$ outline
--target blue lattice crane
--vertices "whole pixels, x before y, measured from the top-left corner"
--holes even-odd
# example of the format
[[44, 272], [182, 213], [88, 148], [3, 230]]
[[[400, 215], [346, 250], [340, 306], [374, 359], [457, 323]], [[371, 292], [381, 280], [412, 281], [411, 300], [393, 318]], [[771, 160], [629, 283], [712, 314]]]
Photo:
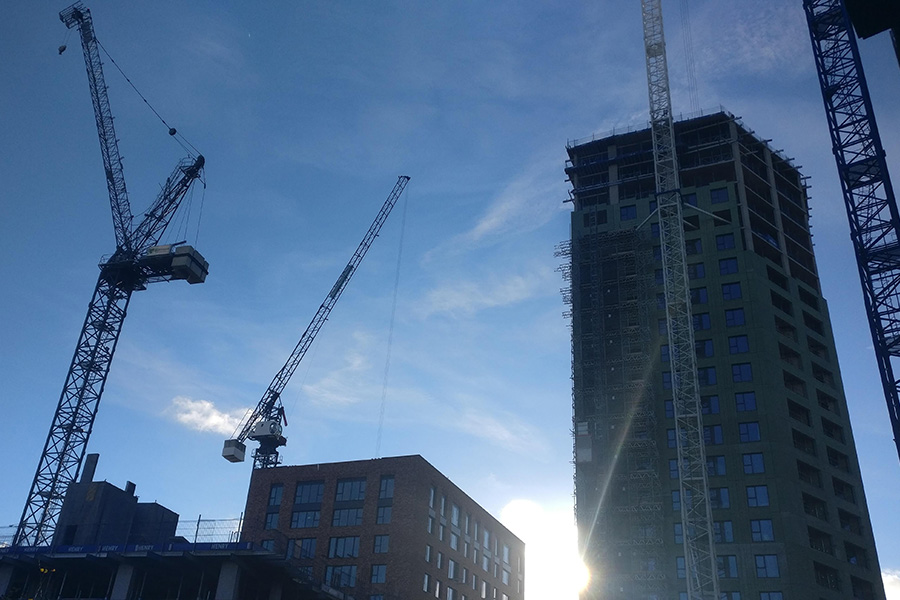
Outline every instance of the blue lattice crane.
[[895, 362], [900, 359], [900, 217], [851, 21], [843, 0], [803, 0], [839, 177], [850, 226], [851, 237], [858, 265], [864, 300], [895, 443], [900, 458], [900, 384], [895, 373]]
[[192, 283], [202, 283], [206, 278], [208, 265], [201, 255], [189, 245], [160, 245], [160, 239], [193, 183], [201, 177], [204, 161], [203, 155], [190, 156], [179, 163], [163, 185], [161, 191], [140, 222], [135, 224], [131, 211], [99, 51], [99, 44], [94, 34], [90, 11], [79, 2], [62, 11], [59, 18], [69, 29], [77, 29], [80, 35], [98, 132], [112, 213], [116, 241], [116, 251], [99, 265], [100, 273], [51, 426], [14, 540], [17, 546], [44, 546], [51, 543], [67, 486], [77, 478], [132, 293], [154, 282], [182, 279]]

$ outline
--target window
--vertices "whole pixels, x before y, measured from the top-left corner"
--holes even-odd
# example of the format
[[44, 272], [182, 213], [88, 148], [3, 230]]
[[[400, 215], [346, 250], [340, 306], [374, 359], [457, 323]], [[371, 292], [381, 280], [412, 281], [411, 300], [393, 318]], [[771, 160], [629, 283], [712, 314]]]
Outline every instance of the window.
[[366, 480], [362, 478], [360, 479], [340, 479], [337, 483], [336, 494], [335, 501], [342, 501], [365, 500], [365, 494]]
[[704, 436], [704, 441], [706, 445], [719, 445], [724, 443], [723, 436], [723, 430], [721, 425], [712, 425], [710, 426], [704, 426], [703, 432]]
[[760, 474], [765, 472], [763, 453], [745, 453], [743, 456], [743, 468], [745, 474]]
[[426, 545], [425, 557], [425, 561], [430, 563], [431, 560], [432, 548], [430, 545]]
[[455, 504], [451, 504], [451, 525], [458, 527], [460, 519], [460, 511], [459, 507]]
[[824, 521], [828, 521], [828, 513], [827, 504], [823, 500], [805, 493], [802, 494], [803, 500], [804, 511], [808, 514]]
[[677, 544], [683, 544], [683, 524], [679, 522], [674, 524], [674, 542]]
[[394, 476], [382, 476], [380, 482], [379, 499], [392, 499], [394, 494]]
[[711, 204], [723, 203], [728, 201], [728, 188], [718, 188], [710, 190], [710, 200]]
[[756, 574], [758, 578], [770, 578], [779, 577], [780, 574], [778, 564], [777, 555], [755, 555]]
[[450, 536], [450, 547], [454, 550], [458, 550], [458, 544], [459, 536], [451, 531]]
[[691, 240], [686, 240], [686, 254], [689, 255], [702, 254], [702, 244], [700, 239], [693, 239]]
[[733, 529], [733, 525], [732, 521], [715, 521], [713, 524], [714, 543], [734, 543]]
[[729, 301], [730, 300], [736, 300], [742, 298], [741, 286], [739, 282], [735, 282], [731, 283], [726, 283], [721, 285], [723, 300]]
[[676, 577], [679, 579], [686, 579], [686, 570], [685, 561], [684, 557], [678, 556], [680, 557], [676, 557]]
[[428, 592], [430, 588], [430, 578], [428, 573], [425, 573], [424, 576], [423, 586], [423, 590], [424, 592]]
[[688, 276], [690, 280], [701, 279], [705, 277], [705, 269], [703, 263], [697, 263], [693, 264], [689, 264], [687, 268], [688, 272]]
[[756, 411], [756, 401], [755, 392], [743, 392], [741, 393], [736, 393], [735, 395], [736, 411], [741, 412], [752, 411]]
[[671, 479], [678, 479], [679, 475], [679, 472], [677, 459], [669, 459], [669, 475]]
[[813, 486], [821, 488], [822, 486], [821, 472], [816, 468], [802, 461], [798, 460], [797, 462], [798, 476], [799, 479]]
[[719, 398], [717, 395], [711, 395], [707, 396], [701, 396], [701, 412], [703, 415], [718, 414], [720, 413]]
[[392, 506], [385, 506], [381, 507], [378, 507], [377, 512], [376, 524], [388, 524], [391, 522], [392, 510]]
[[735, 248], [735, 238], [733, 233], [728, 233], [724, 234], [716, 235], [716, 244], [717, 250], [724, 250], [731, 249]]
[[294, 541], [292, 555], [294, 558], [303, 559], [311, 559], [315, 558], [316, 546], [316, 538], [303, 538], [298, 540]]
[[436, 566], [439, 570], [443, 568], [443, 554], [440, 552], [437, 553], [436, 562]]
[[698, 368], [697, 372], [698, 378], [698, 382], [700, 386], [711, 386], [717, 384], [716, 371], [715, 367], [708, 367]]
[[708, 358], [714, 356], [714, 348], [712, 340], [695, 340], [695, 353], [698, 358]]
[[788, 400], [787, 403], [789, 415], [791, 418], [807, 426], [811, 426], [811, 413], [807, 408], [795, 402]]
[[302, 482], [297, 484], [295, 494], [294, 504], [318, 504], [322, 502], [324, 486], [324, 482]]
[[501, 580], [504, 585], [509, 585], [510, 577], [510, 572], [505, 570], [503, 570], [501, 574]]
[[335, 509], [333, 515], [332, 526], [349, 526], [360, 525], [362, 521], [363, 508], [354, 508], [352, 509]]
[[335, 588], [355, 587], [356, 583], [357, 569], [356, 565], [344, 565], [340, 566], [326, 566], [326, 572], [325, 579], [328, 585]]
[[769, 499], [768, 490], [766, 485], [758, 485], [756, 486], [747, 486], [746, 490], [747, 496], [747, 502], [749, 507], [758, 507], [769, 506]]
[[795, 448], [805, 453], [813, 456], [817, 455], [816, 443], [814, 439], [794, 429], [792, 429], [793, 444]]
[[833, 556], [835, 552], [833, 541], [830, 535], [813, 527], [808, 527], [808, 538], [810, 548]]
[[745, 353], [749, 352], [749, 343], [748, 336], [744, 335], [739, 335], [737, 336], [732, 336], [728, 338], [729, 344], [729, 354], [735, 354]]
[[431, 486], [429, 492], [429, 506], [430, 508], [434, 508], [434, 506], [436, 490], [434, 486]]
[[659, 238], [660, 236], [660, 228], [659, 223], [651, 223], [650, 228], [651, 232], [651, 236], [654, 238]]
[[664, 403], [665, 418], [674, 418], [674, 402], [671, 400], [665, 400]]
[[667, 439], [667, 448], [676, 448], [677, 446], [676, 432], [675, 429], [666, 429]]
[[329, 547], [328, 558], [355, 558], [359, 556], [360, 536], [351, 536], [349, 537], [332, 537], [329, 541]]
[[840, 526], [842, 530], [859, 535], [863, 533], [861, 521], [859, 517], [853, 514], [840, 509], [839, 508], [838, 513]]
[[727, 487], [721, 488], [709, 488], [710, 497], [709, 495], [710, 508], [714, 509], [723, 509], [730, 508], [730, 504], [729, 491]]
[[743, 423], [739, 423], [739, 438], [740, 442], [751, 442], [760, 441], [761, 437], [760, 435], [759, 422], [745, 422]]
[[730, 327], [743, 326], [745, 323], [745, 314], [743, 308], [738, 308], [734, 309], [725, 310], [725, 315], [726, 327]]
[[266, 550], [271, 552], [274, 551], [274, 540], [271, 539], [261, 540], [261, 545], [262, 549]]
[[814, 561], [814, 571], [816, 583], [821, 586], [833, 590], [841, 590], [841, 581], [840, 576], [837, 570]]
[[[726, 462], [724, 456], [707, 456], [706, 458], [707, 470], [708, 476], [724, 476], [726, 473]], [[670, 475], [671, 473], [671, 464], [670, 466]], [[677, 468], [677, 462], [676, 464], [676, 470]], [[676, 478], [677, 476], [677, 470], [676, 472]]]
[[774, 591], [770, 592], [760, 592], [760, 600], [784, 600], [783, 593], [779, 591]]
[[[680, 494], [679, 490], [672, 490], [671, 493], [672, 505], [673, 511], [680, 511], [681, 507]], [[688, 503], [690, 503], [691, 499], [690, 494], [690, 490], [687, 490]]]
[[434, 522], [434, 518], [430, 516], [428, 517], [427, 526], [427, 531], [429, 534], [433, 533]]
[[270, 513], [267, 513], [265, 517], [264, 529], [269, 530], [276, 529], [278, 528], [279, 514], [280, 513], [274, 512]]
[[842, 427], [823, 417], [821, 421], [823, 433], [828, 437], [842, 443], [845, 441], [845, 436]]
[[271, 486], [269, 495], [268, 506], [273, 507], [280, 506], [282, 498], [283, 492], [283, 484], [277, 483]]
[[[690, 298], [692, 304], [708, 304], [708, 295], [707, 288], [703, 287], [698, 288], [694, 288], [690, 290]], [[663, 308], [665, 307], [663, 304]]]
[[438, 536], [440, 541], [444, 541], [445, 537], [445, 526], [442, 524], [440, 524], [438, 530]]
[[295, 511], [292, 513], [291, 528], [313, 528], [319, 526], [320, 518], [320, 510], [311, 510], [309, 511]]
[[697, 206], [697, 197], [696, 193], [690, 193], [688, 194], [682, 194], [681, 198], [684, 205]]
[[387, 553], [389, 549], [389, 544], [390, 536], [385, 534], [381, 535], [375, 535], [374, 540], [373, 553], [378, 554], [383, 553]]
[[719, 260], [719, 271], [721, 275], [733, 274], [738, 272], [738, 262], [736, 258], [726, 258]]
[[850, 543], [845, 542], [844, 546], [845, 548], [845, 555], [848, 563], [867, 568], [869, 567], [868, 557], [865, 549]]
[[751, 520], [751, 537], [753, 542], [763, 542], [774, 541], [773, 521], [769, 519], [760, 519], [758, 520]]
[[835, 496], [845, 501], [855, 504], [855, 493], [852, 485], [837, 478], [833, 477], [833, 488]]
[[826, 451], [828, 462], [831, 466], [836, 468], [845, 472], [850, 472], [849, 456], [827, 446]]
[[371, 583], [386, 583], [386, 565], [372, 565], [371, 570]]
[[656, 269], [654, 272], [654, 280], [656, 285], [663, 285], [664, 281], [663, 269]]
[[672, 385], [671, 372], [662, 372], [662, 383], [663, 389], [672, 389]]
[[733, 382], [750, 382], [753, 380], [752, 373], [752, 368], [750, 363], [732, 364], [732, 378]]
[[737, 558], [735, 555], [718, 555], [716, 558], [718, 574], [718, 578], [734, 578], [738, 577]]
[[626, 206], [620, 206], [620, 220], [624, 221], [628, 220], [632, 220], [637, 218], [637, 213], [635, 205], [630, 205]]
[[692, 316], [693, 325], [694, 331], [704, 330], [708, 330], [711, 328], [711, 324], [710, 317], [709, 313], [700, 313]]

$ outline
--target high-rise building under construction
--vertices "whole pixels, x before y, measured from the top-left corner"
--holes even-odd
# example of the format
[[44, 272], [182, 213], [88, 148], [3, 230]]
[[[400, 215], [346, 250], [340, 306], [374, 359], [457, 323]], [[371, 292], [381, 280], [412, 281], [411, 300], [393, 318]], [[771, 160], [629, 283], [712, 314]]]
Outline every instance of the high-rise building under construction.
[[[825, 299], [821, 293], [811, 237], [804, 179], [795, 166], [725, 111], [675, 122], [706, 459], [720, 591], [725, 600], [884, 599], [884, 592]], [[583, 599], [674, 600], [687, 597], [674, 415], [671, 391], [658, 222], [654, 212], [654, 158], [648, 129], [577, 141], [568, 145], [567, 173], [572, 186], [571, 244], [564, 245], [572, 317], [576, 511], [581, 550], [593, 579]]]

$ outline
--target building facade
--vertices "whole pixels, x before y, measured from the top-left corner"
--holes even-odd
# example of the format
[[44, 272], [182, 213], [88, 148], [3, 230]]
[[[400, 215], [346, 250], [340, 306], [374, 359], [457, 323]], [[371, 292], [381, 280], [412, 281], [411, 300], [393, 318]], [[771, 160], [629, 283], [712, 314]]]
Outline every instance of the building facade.
[[248, 495], [241, 541], [257, 543], [279, 554], [284, 553], [308, 580], [358, 600], [437, 598], [444, 600], [521, 600], [524, 596], [524, 543], [419, 455], [368, 460], [254, 470]]
[[[721, 112], [675, 123], [685, 220], [685, 232], [709, 480], [720, 588], [726, 600], [884, 599], [884, 591], [839, 370], [827, 306], [820, 289], [810, 230], [804, 178], [789, 161], [726, 112]], [[566, 171], [572, 186], [571, 245], [564, 246], [572, 316], [576, 510], [580, 546], [593, 580], [582, 598], [678, 600], [686, 595], [674, 417], [671, 396], [658, 224], [654, 214], [654, 165], [650, 131], [643, 130], [569, 144]]]

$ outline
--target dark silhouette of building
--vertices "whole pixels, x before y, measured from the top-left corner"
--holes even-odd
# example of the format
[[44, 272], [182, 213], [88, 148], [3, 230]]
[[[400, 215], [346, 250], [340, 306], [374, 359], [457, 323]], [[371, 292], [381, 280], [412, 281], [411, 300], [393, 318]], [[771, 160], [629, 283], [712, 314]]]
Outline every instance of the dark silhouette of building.
[[[840, 599], [884, 599], [884, 592], [825, 299], [821, 292], [811, 237], [805, 180], [791, 162], [726, 112], [676, 122], [675, 131], [685, 217], [684, 224], [716, 553], [722, 598], [732, 600]], [[624, 599], [675, 599], [686, 596], [677, 457], [657, 219], [654, 213], [654, 162], [649, 129], [571, 143], [566, 171], [572, 184], [571, 259], [566, 270], [571, 282], [576, 498], [580, 545], [593, 579], [583, 598]]]

